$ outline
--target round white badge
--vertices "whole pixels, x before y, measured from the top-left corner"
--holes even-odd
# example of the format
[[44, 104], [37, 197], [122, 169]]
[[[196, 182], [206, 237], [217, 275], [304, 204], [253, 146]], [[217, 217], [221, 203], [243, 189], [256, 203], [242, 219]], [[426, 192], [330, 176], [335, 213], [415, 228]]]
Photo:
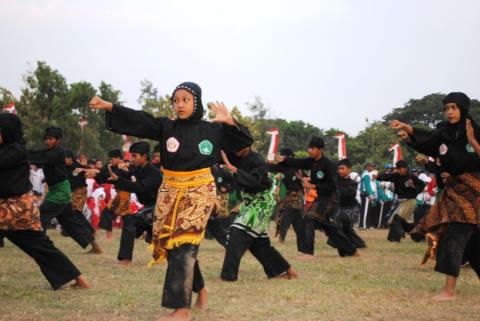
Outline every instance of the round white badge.
[[444, 155], [448, 152], [448, 148], [445, 144], [441, 144], [443, 145], [440, 145], [439, 150], [440, 155]]
[[179, 141], [174, 137], [170, 137], [166, 142], [167, 151], [173, 153], [177, 152], [178, 149], [180, 145]]

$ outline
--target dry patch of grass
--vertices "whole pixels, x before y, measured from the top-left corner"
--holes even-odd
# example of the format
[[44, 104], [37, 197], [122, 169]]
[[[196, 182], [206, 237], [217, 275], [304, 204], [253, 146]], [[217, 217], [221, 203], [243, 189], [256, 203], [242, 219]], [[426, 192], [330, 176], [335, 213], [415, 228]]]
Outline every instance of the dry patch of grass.
[[[449, 320], [480, 320], [480, 283], [474, 272], [468, 269], [462, 269], [458, 285], [458, 301], [451, 303], [434, 303], [429, 299], [442, 285], [444, 276], [433, 272], [433, 265], [421, 271], [418, 267], [425, 246], [408, 240], [398, 244], [386, 242], [386, 230], [373, 231], [361, 231], [360, 235], [366, 239], [369, 248], [362, 250], [362, 258], [340, 258], [334, 249], [325, 244], [326, 237], [317, 231], [316, 259], [307, 262], [296, 260], [297, 255], [293, 231], [289, 232], [286, 243], [280, 244], [273, 239], [274, 245], [302, 275], [300, 280], [267, 279], [257, 261], [249, 253], [243, 258], [238, 283], [222, 283], [218, 278], [223, 260], [224, 249], [214, 241], [205, 240], [202, 244], [200, 252], [201, 267], [210, 295], [209, 310], [194, 313], [194, 320], [201, 321], [224, 320], [263, 321], [366, 320]], [[6, 247], [0, 250], [0, 320], [56, 321], [61, 320], [154, 320], [167, 311], [160, 306], [165, 266], [157, 266], [151, 269], [144, 268], [150, 257], [144, 242], [137, 239], [134, 256], [135, 264], [131, 269], [115, 266], [120, 234], [116, 231], [114, 241], [106, 241], [101, 231], [98, 238], [105, 251], [103, 255], [88, 255], [69, 238], [62, 237], [57, 231], [48, 231], [57, 246], [67, 254], [94, 286], [92, 290], [66, 290], [52, 291], [34, 262], [21, 251], [6, 240]]]

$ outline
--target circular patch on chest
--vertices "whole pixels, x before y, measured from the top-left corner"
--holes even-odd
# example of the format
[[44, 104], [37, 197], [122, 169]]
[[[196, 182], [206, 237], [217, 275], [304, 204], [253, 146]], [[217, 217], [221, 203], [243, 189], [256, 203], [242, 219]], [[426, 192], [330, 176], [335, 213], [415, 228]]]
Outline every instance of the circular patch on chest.
[[445, 144], [441, 144], [443, 145], [440, 145], [439, 150], [440, 155], [444, 155], [448, 152], [448, 148]]
[[325, 175], [323, 172], [324, 171], [318, 171], [317, 174], [316, 173], [318, 179], [323, 179]]
[[167, 151], [171, 153], [175, 153], [179, 149], [180, 143], [175, 137], [171, 137], [167, 139], [166, 143]]

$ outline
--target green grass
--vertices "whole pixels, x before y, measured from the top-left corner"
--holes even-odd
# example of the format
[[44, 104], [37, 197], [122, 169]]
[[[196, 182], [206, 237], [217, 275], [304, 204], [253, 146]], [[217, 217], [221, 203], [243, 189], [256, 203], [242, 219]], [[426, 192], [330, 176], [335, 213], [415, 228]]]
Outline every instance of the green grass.
[[[297, 255], [293, 231], [289, 231], [286, 243], [280, 244], [274, 239], [273, 244], [302, 275], [299, 280], [267, 279], [257, 261], [249, 253], [243, 258], [238, 283], [223, 283], [218, 278], [223, 260], [224, 249], [214, 241], [205, 240], [202, 244], [199, 257], [203, 274], [210, 293], [209, 308], [205, 311], [194, 311], [194, 321], [227, 320], [263, 321], [322, 320], [436, 320], [480, 320], [480, 283], [472, 269], [462, 269], [458, 284], [458, 298], [456, 302], [442, 303], [432, 302], [430, 298], [443, 284], [444, 276], [434, 272], [432, 264], [422, 271], [418, 266], [426, 246], [408, 240], [398, 244], [386, 242], [386, 230], [373, 231], [361, 231], [360, 235], [366, 239], [369, 248], [362, 250], [362, 258], [340, 258], [335, 250], [325, 244], [326, 237], [317, 231], [316, 258], [312, 261], [304, 262], [296, 259]], [[115, 241], [105, 241], [103, 232], [99, 232], [98, 239], [105, 251], [103, 255], [88, 255], [69, 238], [62, 237], [56, 230], [48, 233], [57, 246], [67, 254], [93, 285], [92, 290], [51, 290], [35, 263], [21, 251], [6, 240], [6, 247], [0, 250], [0, 320], [56, 321], [61, 320], [154, 320], [168, 311], [161, 307], [162, 285], [166, 266], [157, 266], [151, 269], [144, 268], [150, 256], [143, 240], [136, 240], [133, 268], [116, 267], [116, 253], [118, 249], [119, 231], [115, 231]]]

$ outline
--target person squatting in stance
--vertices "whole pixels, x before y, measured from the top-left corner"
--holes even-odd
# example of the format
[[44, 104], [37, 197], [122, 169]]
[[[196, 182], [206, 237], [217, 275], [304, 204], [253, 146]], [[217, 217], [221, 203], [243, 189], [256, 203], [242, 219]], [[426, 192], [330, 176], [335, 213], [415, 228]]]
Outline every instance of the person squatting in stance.
[[[115, 189], [116, 193], [101, 213], [99, 225], [100, 228], [106, 231], [106, 239], [111, 240], [113, 239], [113, 223], [116, 217], [120, 216], [125, 225], [130, 226], [132, 221], [130, 210], [130, 201], [131, 193], [123, 188], [119, 187]], [[118, 148], [108, 153], [109, 161], [96, 176], [97, 183], [105, 185], [111, 185], [113, 182], [109, 179], [114, 176], [128, 180], [131, 178], [127, 165], [123, 162], [122, 153]]]
[[298, 273], [271, 244], [268, 232], [270, 220], [276, 203], [274, 193], [274, 185], [268, 175], [268, 166], [261, 155], [251, 150], [251, 142], [247, 144], [238, 144], [235, 152], [222, 153], [223, 159], [227, 169], [233, 174], [237, 186], [241, 189], [243, 201], [240, 207], [239, 212], [231, 226], [230, 226], [225, 256], [221, 273], [221, 279], [227, 281], [237, 281], [241, 259], [247, 250], [262, 264], [264, 271], [269, 278], [284, 276], [288, 278], [298, 278]]
[[[117, 175], [111, 170], [109, 181], [114, 184], [115, 188], [121, 190], [131, 193], [135, 193], [140, 203], [144, 205], [142, 212], [136, 215], [127, 215], [122, 217], [123, 221], [122, 232], [120, 242], [120, 246], [117, 258], [120, 265], [129, 266], [132, 264], [135, 236], [139, 237], [137, 227], [144, 222], [138, 222], [141, 218], [145, 216], [147, 211], [152, 212], [155, 204], [159, 188], [162, 182], [162, 177], [159, 170], [149, 162], [149, 157], [150, 145], [145, 142], [142, 141], [132, 144], [129, 150], [131, 154], [131, 160], [134, 169], [129, 173], [135, 179], [126, 179]], [[142, 233], [145, 230], [141, 229]]]
[[27, 150], [20, 120], [16, 115], [7, 113], [0, 113], [0, 238], [0, 247], [3, 247], [3, 238], [6, 238], [35, 260], [41, 271], [54, 290], [58, 289], [69, 282], [75, 280], [74, 286], [78, 288], [90, 288], [91, 286], [65, 254], [60, 251], [43, 231], [39, 212], [38, 203], [32, 191], [32, 185], [29, 179], [30, 169]]
[[[338, 230], [344, 234], [355, 246], [357, 248], [365, 248], [367, 243], [358, 235], [354, 229], [354, 225], [359, 215], [359, 205], [356, 198], [358, 187], [358, 183], [352, 180], [350, 176], [352, 163], [347, 159], [343, 159], [338, 162], [337, 168], [339, 192], [339, 207], [337, 212], [335, 215], [335, 221]], [[330, 238], [327, 244], [336, 246]]]
[[[280, 220], [279, 239], [282, 244], [285, 240], [288, 229], [292, 225], [296, 235], [297, 241], [297, 249], [300, 245], [301, 230], [303, 215], [304, 198], [303, 194], [302, 173], [295, 168], [287, 166], [283, 161], [283, 163], [277, 164], [269, 163], [268, 168], [269, 172], [276, 173], [282, 173], [283, 177], [282, 182], [285, 186], [287, 191], [285, 197], [280, 204]], [[295, 156], [292, 149], [288, 148], [280, 149], [280, 156], [288, 158], [294, 158]]]
[[72, 193], [70, 184], [68, 178], [65, 160], [65, 150], [60, 146], [62, 135], [62, 129], [58, 127], [48, 127], [45, 131], [44, 138], [48, 149], [37, 151], [29, 151], [28, 156], [31, 163], [43, 167], [48, 190], [43, 202], [40, 207], [40, 214], [43, 227], [45, 232], [52, 219], [56, 218], [68, 235], [74, 239], [82, 248], [86, 248], [90, 243], [91, 247], [89, 253], [100, 254], [102, 250], [96, 241], [91, 228], [88, 227], [88, 223], [83, 215], [75, 215], [72, 206]]
[[117, 133], [142, 138], [155, 140], [160, 143], [161, 163], [163, 170], [163, 181], [159, 191], [156, 204], [152, 243], [154, 260], [159, 261], [167, 259], [168, 263], [163, 292], [162, 306], [175, 310], [171, 314], [161, 317], [160, 321], [175, 320], [191, 320], [191, 305], [192, 291], [199, 293], [196, 306], [200, 308], [206, 308], [208, 294], [201, 274], [197, 257], [199, 246], [204, 236], [205, 228], [216, 201], [216, 187], [210, 168], [221, 160], [220, 150], [225, 149], [230, 150], [232, 143], [239, 141], [254, 142], [247, 130], [235, 120], [223, 103], [211, 103], [211, 110], [216, 117], [210, 122], [203, 120], [204, 109], [201, 99], [201, 89], [196, 83], [184, 82], [176, 87], [172, 94], [172, 103], [177, 119], [162, 117], [156, 118], [145, 112], [131, 109], [107, 102], [96, 96], [90, 102], [91, 108], [107, 110], [107, 128]]
[[399, 160], [395, 165], [395, 171], [392, 173], [383, 173], [378, 176], [377, 180], [391, 182], [394, 184], [394, 190], [398, 197], [398, 205], [390, 218], [390, 227], [387, 239], [392, 242], [400, 242], [406, 231], [409, 232], [413, 229], [414, 216], [417, 200], [417, 195], [423, 191], [425, 187], [425, 183], [409, 171], [408, 163], [404, 160]]
[[304, 187], [316, 189], [317, 197], [305, 214], [302, 224], [302, 237], [298, 251], [303, 254], [301, 258], [312, 259], [314, 254], [315, 232], [315, 228], [322, 228], [325, 232], [327, 236], [335, 245], [340, 256], [359, 256], [360, 253], [350, 239], [338, 230], [337, 226], [333, 221], [333, 216], [338, 209], [339, 196], [338, 179], [335, 164], [329, 159], [324, 156], [324, 148], [325, 144], [322, 138], [313, 136], [310, 141], [308, 147], [309, 158], [293, 159], [285, 158], [281, 159], [287, 166], [310, 171], [310, 178], [304, 178]]
[[455, 299], [455, 290], [457, 281], [462, 263], [467, 261], [480, 279], [480, 205], [479, 201], [480, 195], [480, 128], [469, 114], [470, 99], [462, 92], [451, 92], [443, 99], [445, 120], [438, 124], [435, 129], [430, 131], [413, 127], [394, 119], [391, 124], [392, 129], [399, 131], [399, 136], [417, 151], [431, 157], [436, 160], [437, 170], [444, 186], [436, 202], [410, 234], [421, 233], [426, 234], [428, 239], [436, 244], [436, 260], [435, 271], [446, 274], [446, 280], [443, 288], [433, 299], [442, 301]]

